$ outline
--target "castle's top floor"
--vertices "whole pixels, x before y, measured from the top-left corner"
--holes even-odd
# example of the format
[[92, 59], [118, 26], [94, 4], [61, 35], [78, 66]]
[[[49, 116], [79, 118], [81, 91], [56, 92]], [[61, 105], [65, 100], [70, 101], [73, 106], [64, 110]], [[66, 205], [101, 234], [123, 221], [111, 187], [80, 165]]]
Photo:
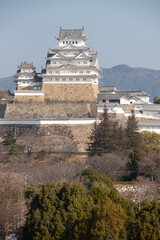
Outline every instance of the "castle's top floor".
[[77, 45], [75, 46], [80, 45], [85, 45], [85, 42], [87, 39], [85, 35], [84, 28], [83, 26], [82, 29], [64, 29], [60, 28], [59, 35], [60, 36], [56, 36], [56, 38], [59, 42], [59, 45], [62, 46], [70, 44]]
[[23, 69], [24, 71], [29, 70], [33, 70], [34, 72], [35, 68], [33, 65], [33, 63], [28, 63], [25, 61], [24, 63], [20, 63], [22, 64], [17, 67], [22, 71]]

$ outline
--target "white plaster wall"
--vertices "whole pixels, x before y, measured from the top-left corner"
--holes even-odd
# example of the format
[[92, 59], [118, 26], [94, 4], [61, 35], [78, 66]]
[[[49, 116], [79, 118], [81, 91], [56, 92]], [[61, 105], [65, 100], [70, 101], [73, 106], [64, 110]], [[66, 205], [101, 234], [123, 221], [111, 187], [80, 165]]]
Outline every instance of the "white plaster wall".
[[[60, 77], [57, 76], [58, 80], [55, 79], [57, 78], [52, 77], [54, 78], [44, 78], [43, 81], [45, 83], [54, 83], [52, 84], [57, 83], [67, 83], [65, 84], [70, 83], [83, 83], [83, 84], [87, 83], [91, 83], [98, 84], [98, 80], [97, 78], [91, 79], [93, 78], [81, 78], [77, 76], [77, 77], [74, 76], [71, 81], [70, 78], [66, 78], [65, 76], [66, 81], [65, 79], [64, 81], [62, 76]], [[78, 78], [80, 80], [75, 80]]]
[[46, 119], [30, 120], [9, 120], [5, 119], [7, 120], [0, 119], [0, 125], [14, 125], [12, 124], [20, 125], [18, 124], [27, 125], [68, 125], [85, 124], [85, 125], [87, 124], [91, 124], [95, 123], [96, 119], [72, 119], [58, 120]]
[[[59, 46], [64, 46], [70, 44], [72, 44], [76, 46], [84, 46], [85, 45], [85, 41], [80, 39], [65, 39], [63, 40], [59, 40]], [[65, 44], [62, 42], [65, 41]], [[68, 43], [66, 43], [67, 40]], [[74, 42], [74, 43], [71, 42], [75, 41]], [[76, 43], [77, 40], [77, 45]]]
[[[107, 107], [109, 113], [115, 113], [120, 114], [124, 113], [124, 110], [120, 107]], [[102, 107], [98, 106], [97, 109], [98, 113], [103, 113], [104, 111], [104, 107], [100, 106]]]
[[18, 91], [19, 90], [15, 91], [14, 92], [15, 96], [43, 96], [44, 93], [42, 92], [37, 92], [39, 91], [33, 92], [31, 92], [26, 90], [26, 93], [24, 89], [22, 93], [22, 90]]
[[153, 132], [160, 134], [160, 126], [158, 127], [154, 126], [156, 127], [152, 127], [148, 126], [149, 127], [145, 126], [141, 127], [143, 126], [139, 126], [139, 131], [142, 132], [144, 131]]
[[26, 75], [20, 75], [22, 76], [18, 76], [18, 80], [21, 79], [34, 79], [34, 77], [26, 76], [28, 75], [24, 76]]
[[[142, 113], [135, 113], [136, 115], [136, 117], [139, 117], [144, 118], [142, 117], [146, 118], [159, 119], [160, 119], [160, 113], [158, 112], [146, 112], [146, 111]], [[143, 112], [143, 109], [142, 110]]]
[[130, 106], [130, 101], [127, 99], [122, 97], [121, 99], [120, 97], [120, 104], [129, 104]]
[[18, 82], [18, 84], [17, 82], [18, 86], [34, 86], [36, 84], [32, 82]]
[[23, 72], [26, 73], [24, 72], [29, 73], [35, 71], [32, 69], [21, 69], [22, 74]]

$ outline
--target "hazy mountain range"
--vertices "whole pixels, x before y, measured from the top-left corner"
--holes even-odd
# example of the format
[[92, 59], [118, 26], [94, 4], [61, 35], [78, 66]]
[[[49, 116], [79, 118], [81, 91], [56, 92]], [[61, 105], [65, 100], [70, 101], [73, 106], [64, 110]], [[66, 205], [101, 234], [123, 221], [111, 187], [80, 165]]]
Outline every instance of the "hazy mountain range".
[[4, 78], [0, 78], [0, 88], [2, 88], [8, 90], [12, 93], [13, 93], [16, 88], [16, 83], [14, 81], [15, 78], [12, 76]]
[[[142, 90], [150, 94], [150, 98], [151, 102], [154, 99], [152, 98], [156, 96], [160, 97], [160, 71], [142, 68], [132, 68], [126, 65], [118, 65], [111, 68], [103, 68], [101, 74], [103, 77], [100, 81], [100, 86], [108, 85], [109, 86], [116, 85], [116, 87], [120, 90]], [[13, 92], [16, 87], [13, 76], [9, 76], [11, 77], [4, 78], [0, 78], [0, 88], [3, 88], [12, 92]]]
[[155, 96], [156, 96], [160, 97], [160, 71], [142, 68], [132, 68], [126, 65], [118, 65], [109, 69], [103, 68], [102, 73], [103, 77], [100, 81], [100, 85], [116, 85], [116, 87], [120, 90], [133, 90], [131, 91], [137, 90], [141, 90], [146, 92], [151, 95], [150, 96], [150, 100], [152, 101]]

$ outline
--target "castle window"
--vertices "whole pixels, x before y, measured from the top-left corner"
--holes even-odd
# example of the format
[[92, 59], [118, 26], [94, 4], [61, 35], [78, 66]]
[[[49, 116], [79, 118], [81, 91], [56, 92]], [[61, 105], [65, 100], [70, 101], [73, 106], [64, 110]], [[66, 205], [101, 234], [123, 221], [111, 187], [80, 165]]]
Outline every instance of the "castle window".
[[62, 78], [62, 81], [66, 81], [66, 78]]
[[72, 41], [69, 41], [69, 45], [71, 42]]
[[73, 81], [73, 79], [71, 78], [69, 78], [69, 81]]
[[57, 81], [59, 81], [59, 78], [54, 79]]
[[79, 65], [81, 62], [78, 62]]
[[52, 63], [55, 64], [57, 63], [53, 61]]
[[60, 71], [56, 71], [54, 72], [58, 74], [59, 72]]
[[64, 53], [64, 55], [67, 55], [67, 53]]
[[52, 71], [49, 71], [49, 74], [52, 74]]
[[104, 99], [101, 101], [105, 103], [107, 101]]
[[83, 62], [83, 64], [87, 64], [87, 62]]
[[65, 44], [65, 41], [63, 41], [63, 44]]
[[80, 73], [83, 73], [83, 71], [80, 71]]
[[86, 81], [86, 78], [83, 78], [83, 81]]
[[86, 73], [90, 73], [90, 71], [86, 71]]
[[76, 78], [76, 81], [79, 81], [79, 78]]
[[74, 41], [72, 41], [72, 44], [74, 44]]
[[76, 41], [75, 43], [77, 44], [79, 42]]
[[68, 41], [66, 41], [66, 44], [68, 44]]

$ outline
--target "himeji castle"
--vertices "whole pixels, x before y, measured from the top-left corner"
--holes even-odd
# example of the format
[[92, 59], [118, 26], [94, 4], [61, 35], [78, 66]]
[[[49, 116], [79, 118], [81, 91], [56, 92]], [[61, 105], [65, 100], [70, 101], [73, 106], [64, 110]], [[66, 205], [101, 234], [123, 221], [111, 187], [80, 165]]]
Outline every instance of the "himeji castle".
[[[31, 79], [28, 75], [33, 75], [36, 73], [34, 71], [30, 72], [31, 71], [25, 69], [26, 79], [24, 77], [22, 82], [20, 79], [16, 79], [18, 86], [17, 91], [15, 91], [15, 100], [20, 101], [24, 101], [29, 99], [34, 100], [46, 100], [62, 102], [68, 101], [71, 102], [97, 102], [97, 96], [99, 92], [98, 87], [98, 81], [100, 77], [98, 60], [97, 53], [94, 52], [93, 49], [86, 45], [85, 43], [87, 39], [85, 35], [84, 28], [80, 29], [64, 29], [60, 28], [59, 34], [56, 38], [59, 42], [58, 46], [52, 47], [48, 53], [46, 59], [46, 65], [42, 69], [41, 74], [38, 74], [39, 79], [41, 79], [41, 85], [39, 80], [38, 86], [42, 85], [41, 90], [38, 90], [35, 80]], [[25, 89], [20, 87], [20, 85], [25, 85]]]
[[87, 39], [84, 32], [84, 28], [80, 29], [64, 29], [60, 28], [59, 36], [55, 37], [59, 41], [59, 45], [50, 49], [52, 53], [48, 53], [46, 60], [46, 65], [47, 66], [43, 67], [41, 76], [43, 80], [43, 85], [42, 89], [45, 93], [45, 99], [48, 99], [58, 101], [92, 101], [97, 99], [98, 87], [98, 79], [100, 78], [98, 61], [97, 54], [93, 52], [91, 48], [85, 45], [85, 42]]

